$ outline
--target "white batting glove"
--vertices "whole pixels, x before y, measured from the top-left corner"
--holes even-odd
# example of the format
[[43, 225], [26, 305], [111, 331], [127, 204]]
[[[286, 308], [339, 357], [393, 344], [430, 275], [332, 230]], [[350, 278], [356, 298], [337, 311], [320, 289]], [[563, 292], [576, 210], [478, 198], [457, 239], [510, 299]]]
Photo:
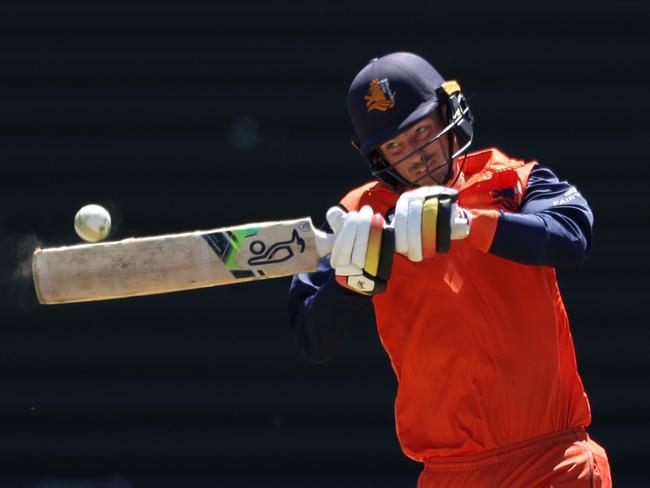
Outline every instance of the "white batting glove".
[[384, 218], [379, 214], [374, 214], [372, 208], [364, 205], [360, 210], [347, 213], [339, 207], [331, 207], [327, 213], [327, 220], [336, 236], [330, 256], [330, 263], [335, 272], [337, 282], [341, 285], [362, 294], [369, 295], [384, 292], [391, 271], [394, 248], [393, 230], [385, 225]]
[[395, 234], [395, 251], [406, 256], [413, 262], [419, 262], [426, 258], [432, 257], [437, 253], [443, 253], [449, 250], [452, 239], [463, 239], [469, 235], [472, 214], [456, 204], [458, 193], [455, 189], [442, 186], [427, 186], [403, 193], [397, 201], [393, 223]]

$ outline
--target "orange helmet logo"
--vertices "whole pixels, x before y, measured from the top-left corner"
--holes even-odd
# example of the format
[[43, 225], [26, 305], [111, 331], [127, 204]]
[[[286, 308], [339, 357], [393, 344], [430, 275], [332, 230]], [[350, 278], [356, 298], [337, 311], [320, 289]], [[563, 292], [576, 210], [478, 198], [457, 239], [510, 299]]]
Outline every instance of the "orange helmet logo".
[[392, 91], [386, 78], [381, 80], [375, 79], [370, 84], [368, 93], [364, 98], [366, 105], [368, 111], [375, 110], [386, 111], [395, 106], [395, 92]]

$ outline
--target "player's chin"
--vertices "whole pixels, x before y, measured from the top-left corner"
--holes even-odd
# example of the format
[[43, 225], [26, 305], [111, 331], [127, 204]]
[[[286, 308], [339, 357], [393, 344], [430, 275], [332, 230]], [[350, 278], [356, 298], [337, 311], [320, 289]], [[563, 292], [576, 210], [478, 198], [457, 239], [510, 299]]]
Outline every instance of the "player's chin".
[[447, 174], [446, 169], [445, 171], [435, 172], [431, 174], [417, 175], [410, 179], [413, 184], [419, 187], [426, 186], [440, 186], [445, 184], [441, 182], [443, 182]]

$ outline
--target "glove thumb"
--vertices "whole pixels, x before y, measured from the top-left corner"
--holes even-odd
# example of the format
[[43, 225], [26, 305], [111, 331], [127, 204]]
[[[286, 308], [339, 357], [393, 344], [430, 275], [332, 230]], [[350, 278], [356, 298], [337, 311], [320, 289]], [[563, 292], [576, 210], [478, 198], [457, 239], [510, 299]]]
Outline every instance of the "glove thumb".
[[342, 227], [343, 223], [345, 219], [346, 213], [343, 209], [337, 206], [333, 206], [328, 210], [326, 215], [326, 219], [332, 230], [334, 234], [338, 234]]

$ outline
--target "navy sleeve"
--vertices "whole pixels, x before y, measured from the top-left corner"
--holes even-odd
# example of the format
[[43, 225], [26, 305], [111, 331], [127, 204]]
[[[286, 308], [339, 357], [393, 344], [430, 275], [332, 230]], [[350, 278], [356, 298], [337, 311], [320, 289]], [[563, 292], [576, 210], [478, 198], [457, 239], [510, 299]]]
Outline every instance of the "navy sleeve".
[[537, 166], [530, 174], [525, 196], [518, 213], [501, 212], [496, 231], [489, 253], [524, 264], [557, 267], [575, 267], [583, 261], [590, 246], [592, 233], [593, 215], [586, 200], [582, 196], [570, 183], [561, 180], [548, 168]]
[[292, 330], [301, 351], [314, 363], [324, 362], [333, 357], [348, 336], [353, 327], [366, 323], [374, 323], [374, 309], [370, 298], [345, 289], [335, 281], [334, 273], [329, 263], [329, 256], [321, 258], [316, 272], [294, 275], [289, 292], [289, 313]]

